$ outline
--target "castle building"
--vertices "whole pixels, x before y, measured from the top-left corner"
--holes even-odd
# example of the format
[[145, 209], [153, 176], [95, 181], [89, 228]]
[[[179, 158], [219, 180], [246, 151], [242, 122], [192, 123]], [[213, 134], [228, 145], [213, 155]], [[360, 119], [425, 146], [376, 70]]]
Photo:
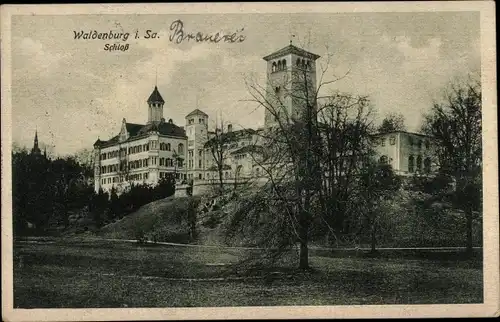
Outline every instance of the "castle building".
[[425, 135], [403, 131], [394, 131], [392, 132], [376, 134], [377, 141], [375, 150], [380, 162], [387, 163], [391, 165], [396, 174], [404, 176], [421, 175], [429, 175], [433, 173], [437, 170], [435, 156], [435, 146], [432, 139]]
[[109, 191], [114, 186], [118, 192], [129, 187], [132, 183], [139, 184], [143, 183], [155, 185], [168, 174], [173, 174], [177, 180], [186, 180], [186, 173], [185, 160], [187, 151], [186, 146], [187, 137], [184, 128], [175, 125], [170, 118], [167, 122], [163, 117], [163, 110], [165, 102], [156, 86], [147, 101], [148, 111], [148, 120], [146, 124], [129, 123], [123, 119], [120, 131], [117, 135], [106, 141], [98, 139], [94, 144], [94, 179], [95, 192], [101, 189]]
[[[209, 116], [199, 108], [185, 115], [185, 127], [176, 126], [172, 120], [165, 121], [163, 114], [165, 102], [156, 86], [147, 101], [148, 111], [148, 120], [146, 124], [128, 123], [124, 118], [119, 133], [107, 141], [97, 140], [94, 145], [95, 169], [95, 190], [110, 190], [113, 186], [119, 191], [128, 187], [133, 183], [143, 183], [155, 185], [168, 174], [174, 174], [178, 183], [190, 183], [209, 186], [219, 181], [220, 171], [225, 182], [231, 183], [246, 179], [264, 177], [264, 172], [258, 161], [259, 155], [263, 154], [263, 131], [268, 131], [277, 126], [280, 122], [287, 123], [304, 117], [306, 112], [316, 108], [316, 61], [320, 56], [297, 47], [291, 44], [263, 58], [267, 65], [266, 101], [274, 107], [265, 109], [264, 128], [234, 130], [229, 123], [225, 129], [209, 129]], [[407, 176], [416, 173], [428, 174], [434, 171], [432, 140], [420, 134], [401, 131], [377, 134], [375, 150], [380, 162], [391, 164], [396, 173]], [[218, 156], [214, 151], [214, 139], [223, 144], [224, 154]]]

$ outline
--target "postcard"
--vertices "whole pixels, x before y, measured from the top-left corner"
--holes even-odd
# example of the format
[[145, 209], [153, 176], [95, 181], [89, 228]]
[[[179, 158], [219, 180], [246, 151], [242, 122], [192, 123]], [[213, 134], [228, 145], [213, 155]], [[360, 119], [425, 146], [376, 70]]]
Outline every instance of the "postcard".
[[401, 317], [491, 317], [499, 315], [499, 232], [495, 16], [493, 1], [450, 2], [234, 3], [7, 5], [1, 7], [2, 119], [2, 309], [4, 321], [49, 321], [350, 318]]

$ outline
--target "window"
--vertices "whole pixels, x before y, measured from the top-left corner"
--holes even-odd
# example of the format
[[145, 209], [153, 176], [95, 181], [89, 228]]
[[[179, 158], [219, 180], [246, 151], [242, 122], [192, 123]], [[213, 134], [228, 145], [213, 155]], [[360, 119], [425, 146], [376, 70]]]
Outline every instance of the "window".
[[198, 152], [200, 153], [198, 153], [200, 158], [201, 157], [202, 157], [203, 152], [200, 148]]
[[177, 162], [177, 166], [179, 167], [183, 167], [183, 160], [182, 159], [178, 159]]
[[277, 68], [276, 62], [273, 62], [272, 65], [272, 72], [276, 72]]
[[426, 140], [425, 143], [425, 148], [428, 149], [430, 148], [430, 144], [429, 140]]
[[431, 171], [431, 160], [428, 156], [426, 159], [425, 157], [424, 164], [424, 169], [425, 173], [430, 173]]
[[171, 144], [169, 143], [166, 144], [166, 149], [167, 151], [171, 151]]
[[282, 69], [285, 70], [286, 70], [286, 60], [282, 60]]
[[414, 145], [414, 141], [412, 137], [410, 137], [412, 136], [408, 137], [408, 141], [410, 146], [413, 146]]
[[414, 156], [412, 155], [409, 156], [408, 165], [408, 171], [411, 173], [415, 172], [414, 171]]
[[178, 154], [180, 155], [184, 155], [184, 145], [181, 143], [179, 143], [178, 146]]
[[395, 141], [396, 141], [394, 136], [391, 136], [390, 139], [390, 143], [391, 145], [395, 145]]
[[417, 170], [419, 173], [422, 169], [422, 157], [419, 155], [417, 158], [416, 164]]
[[202, 160], [199, 160], [199, 168], [202, 168]]

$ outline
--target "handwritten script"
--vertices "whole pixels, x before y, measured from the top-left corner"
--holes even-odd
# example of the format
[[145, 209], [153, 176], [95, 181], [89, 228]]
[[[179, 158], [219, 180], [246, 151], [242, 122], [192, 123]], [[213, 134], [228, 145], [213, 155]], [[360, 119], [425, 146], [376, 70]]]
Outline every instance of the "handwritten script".
[[179, 44], [185, 41], [205, 42], [214, 43], [224, 42], [229, 43], [239, 43], [243, 42], [246, 38], [244, 35], [240, 34], [244, 29], [244, 28], [239, 29], [232, 33], [228, 33], [218, 32], [210, 34], [199, 32], [193, 32], [189, 33], [184, 30], [184, 23], [180, 20], [175, 20], [170, 26], [171, 33], [169, 39], [172, 42]]
[[[111, 30], [102, 32], [95, 30], [81, 30], [79, 31], [73, 30], [75, 40], [101, 40], [114, 43], [105, 43], [104, 50], [109, 52], [114, 51], [129, 51], [130, 45], [126, 42], [130, 39], [161, 39], [159, 32], [147, 29], [144, 33], [140, 34], [138, 29], [131, 33], [122, 31], [115, 31]], [[183, 20], [174, 20], [169, 27], [170, 33], [168, 40], [176, 44], [180, 44], [184, 42], [207, 43], [242, 43], [247, 38], [242, 34], [244, 27], [235, 31], [226, 33], [221, 31], [213, 33], [204, 33], [199, 31], [193, 32], [187, 32], [184, 27]]]

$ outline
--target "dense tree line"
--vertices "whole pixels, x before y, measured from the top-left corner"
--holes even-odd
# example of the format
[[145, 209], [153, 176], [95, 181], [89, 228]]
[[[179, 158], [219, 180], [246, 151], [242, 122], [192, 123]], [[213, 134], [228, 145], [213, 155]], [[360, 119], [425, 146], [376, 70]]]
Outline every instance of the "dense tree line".
[[22, 150], [12, 153], [12, 175], [13, 217], [14, 231], [18, 234], [27, 233], [28, 229], [41, 233], [53, 226], [68, 226], [68, 211], [75, 209], [79, 209], [90, 206], [90, 199], [93, 194], [93, 188], [90, 180], [92, 173], [92, 169], [79, 163], [73, 157], [59, 158], [53, 160], [37, 155], [32, 155]]

